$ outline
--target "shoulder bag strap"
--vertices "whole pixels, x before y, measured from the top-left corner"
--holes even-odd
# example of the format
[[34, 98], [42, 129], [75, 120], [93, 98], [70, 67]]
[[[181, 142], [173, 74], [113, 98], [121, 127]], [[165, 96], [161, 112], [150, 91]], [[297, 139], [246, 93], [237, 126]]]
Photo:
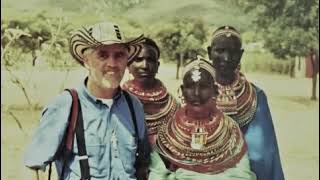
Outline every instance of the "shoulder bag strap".
[[79, 110], [77, 122], [76, 127], [76, 136], [78, 151], [78, 159], [80, 164], [81, 176], [81, 180], [90, 180], [90, 170], [89, 166], [88, 157], [86, 150], [85, 141], [84, 131], [83, 118], [80, 103], [79, 99], [78, 101], [79, 105]]
[[[61, 180], [63, 179], [65, 170], [66, 162], [72, 151], [73, 142], [76, 123], [78, 116], [79, 107], [78, 100], [78, 96], [76, 90], [72, 89], [64, 89], [67, 91], [71, 94], [72, 98], [72, 103], [70, 113], [68, 119], [68, 126], [67, 131], [65, 137], [62, 142], [62, 143], [66, 143], [63, 146], [63, 155], [62, 153], [63, 159], [63, 165], [61, 174], [59, 178]], [[48, 180], [52, 179], [51, 178], [52, 164], [52, 162], [49, 163], [49, 167]]]
[[136, 157], [140, 156], [139, 155], [139, 150], [140, 142], [139, 133], [137, 125], [137, 122], [134, 109], [132, 101], [128, 92], [123, 90], [123, 93], [125, 97], [128, 104], [131, 115], [133, 121], [134, 127], [136, 133], [137, 141], [137, 150]]
[[[65, 143], [63, 152], [62, 157], [63, 155], [63, 165], [61, 174], [59, 178], [61, 180], [63, 180], [66, 166], [68, 160], [72, 152], [74, 136], [75, 132], [76, 132], [78, 150], [79, 150], [80, 163], [81, 175], [81, 179], [90, 179], [90, 176], [88, 162], [88, 158], [81, 159], [81, 157], [87, 157], [86, 153], [84, 137], [83, 122], [82, 114], [81, 109], [80, 103], [77, 92], [75, 89], [64, 89], [67, 91], [71, 94], [72, 98], [72, 104], [68, 122], [70, 122], [69, 123], [66, 136], [64, 140]], [[48, 180], [52, 179], [51, 178], [52, 164], [52, 161], [49, 165], [49, 169]], [[82, 133], [80, 132], [82, 129]]]

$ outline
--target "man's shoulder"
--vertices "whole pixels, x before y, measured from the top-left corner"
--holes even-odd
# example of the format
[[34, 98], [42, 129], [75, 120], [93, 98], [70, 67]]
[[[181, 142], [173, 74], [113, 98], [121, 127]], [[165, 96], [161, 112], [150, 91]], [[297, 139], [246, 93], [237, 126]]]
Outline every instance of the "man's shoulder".
[[130, 98], [132, 101], [134, 106], [138, 106], [143, 107], [142, 103], [139, 99], [139, 98], [134, 95], [129, 91], [125, 90], [123, 90], [123, 93], [127, 93], [130, 97]]
[[71, 106], [72, 101], [72, 97], [68, 91], [62, 91], [61, 93], [51, 99], [47, 105], [47, 107], [61, 108], [62, 107]]

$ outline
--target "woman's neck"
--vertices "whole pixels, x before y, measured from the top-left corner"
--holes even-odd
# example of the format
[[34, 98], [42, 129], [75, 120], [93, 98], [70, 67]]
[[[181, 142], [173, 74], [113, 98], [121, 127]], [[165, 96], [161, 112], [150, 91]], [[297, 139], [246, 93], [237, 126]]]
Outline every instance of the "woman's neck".
[[234, 72], [234, 73], [226, 75], [225, 75], [222, 73], [217, 73], [216, 76], [216, 81], [220, 84], [224, 86], [229, 85], [230, 85], [235, 81], [238, 74]]

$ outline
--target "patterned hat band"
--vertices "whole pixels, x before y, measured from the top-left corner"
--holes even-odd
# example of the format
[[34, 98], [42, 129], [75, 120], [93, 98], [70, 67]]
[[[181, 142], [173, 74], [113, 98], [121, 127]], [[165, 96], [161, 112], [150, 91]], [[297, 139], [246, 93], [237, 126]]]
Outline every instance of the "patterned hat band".
[[140, 52], [142, 48], [141, 44], [145, 39], [143, 35], [141, 35], [134, 39], [129, 41], [125, 41], [122, 33], [119, 28], [119, 26], [110, 22], [103, 22], [91, 26], [85, 27], [74, 32], [71, 37], [70, 42], [70, 52], [73, 57], [83, 66], [83, 60], [85, 51], [89, 49], [94, 49], [100, 46], [105, 45], [119, 44], [123, 44], [128, 47], [129, 56], [127, 61], [130, 61]]

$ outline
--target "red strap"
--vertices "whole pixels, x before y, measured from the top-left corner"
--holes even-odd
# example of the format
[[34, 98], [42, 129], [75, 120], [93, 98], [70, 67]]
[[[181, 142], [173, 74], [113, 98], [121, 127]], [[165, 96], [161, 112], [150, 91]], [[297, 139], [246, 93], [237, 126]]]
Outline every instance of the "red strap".
[[71, 151], [72, 149], [73, 142], [75, 131], [76, 124], [78, 113], [78, 108], [79, 110], [78, 103], [78, 98], [77, 91], [74, 89], [69, 89], [68, 91], [71, 93], [72, 97], [72, 102], [71, 111], [70, 115], [71, 115], [69, 124], [67, 132], [66, 147], [66, 149]]

